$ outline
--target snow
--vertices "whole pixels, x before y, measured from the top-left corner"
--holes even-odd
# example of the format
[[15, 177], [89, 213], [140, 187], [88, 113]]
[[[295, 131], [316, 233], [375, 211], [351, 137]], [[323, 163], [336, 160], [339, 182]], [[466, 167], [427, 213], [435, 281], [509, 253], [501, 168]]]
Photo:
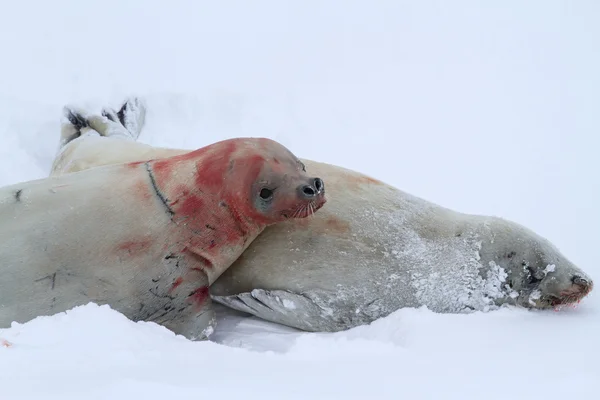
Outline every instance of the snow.
[[[600, 281], [597, 240], [600, 234], [600, 200], [597, 111], [600, 91], [600, 3], [593, 1], [414, 2], [386, 1], [231, 1], [209, 2], [108, 1], [82, 2], [59, 0], [11, 2], [0, 15], [0, 138], [0, 185], [47, 176], [58, 143], [61, 106], [70, 103], [98, 109], [110, 103], [115, 108], [129, 94], [141, 95], [148, 104], [147, 124], [139, 140], [158, 146], [193, 148], [233, 136], [266, 136], [280, 141], [300, 156], [357, 169], [418, 196], [459, 211], [502, 216], [525, 225], [554, 242], [570, 259]], [[331, 334], [302, 333], [220, 309], [220, 320], [211, 342], [192, 343], [152, 323], [133, 323], [107, 307], [91, 304], [0, 330], [0, 399], [162, 399], [167, 397], [291, 399], [368, 398], [453, 399], [530, 399], [597, 398], [600, 393], [600, 301], [595, 291], [577, 307], [554, 312], [531, 312], [513, 309], [466, 315], [436, 314], [424, 309], [403, 309], [368, 326]]]

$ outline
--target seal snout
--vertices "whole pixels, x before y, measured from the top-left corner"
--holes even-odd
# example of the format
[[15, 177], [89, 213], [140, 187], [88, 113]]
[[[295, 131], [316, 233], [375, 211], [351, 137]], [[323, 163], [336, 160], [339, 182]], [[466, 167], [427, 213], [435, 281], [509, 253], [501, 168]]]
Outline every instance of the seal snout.
[[318, 178], [311, 179], [309, 184], [301, 185], [298, 189], [300, 196], [307, 199], [312, 199], [316, 197], [324, 192], [324, 184], [323, 180], [317, 177]]
[[593, 282], [590, 280], [583, 277], [579, 275], [574, 275], [571, 280], [573, 284], [573, 287], [569, 291], [581, 294], [581, 298], [585, 296], [593, 289]]
[[550, 302], [552, 306], [572, 305], [580, 301], [590, 293], [593, 288], [593, 283], [591, 280], [580, 275], [573, 275], [571, 278], [571, 285], [560, 292], [558, 296], [551, 296], [551, 300]]

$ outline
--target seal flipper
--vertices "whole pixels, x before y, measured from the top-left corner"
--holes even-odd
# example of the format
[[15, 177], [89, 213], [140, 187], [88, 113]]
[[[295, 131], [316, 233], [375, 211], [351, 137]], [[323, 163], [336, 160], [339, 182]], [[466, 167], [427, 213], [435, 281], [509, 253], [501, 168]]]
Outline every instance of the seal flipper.
[[126, 100], [117, 114], [120, 122], [131, 134], [136, 141], [138, 138], [145, 123], [146, 109], [145, 103], [139, 98], [133, 97]]
[[65, 106], [62, 111], [61, 126], [61, 135], [59, 145], [59, 151], [69, 143], [74, 140], [80, 137], [88, 131], [90, 131], [90, 129], [86, 118], [81, 111], [73, 107]]
[[324, 331], [330, 331], [331, 323], [334, 318], [329, 312], [318, 305], [309, 296], [282, 290], [271, 290], [255, 289], [250, 292], [227, 296], [212, 296], [213, 300], [217, 302], [233, 309], [251, 314], [265, 320], [300, 329], [311, 332]]
[[216, 325], [216, 316], [209, 293], [209, 279], [201, 264], [193, 257], [186, 253], [176, 255], [170, 254], [165, 257], [165, 265], [164, 270], [169, 272], [153, 279], [151, 287], [146, 296], [145, 303], [154, 304], [159, 300], [159, 307], [153, 306], [149, 315], [142, 305], [136, 316], [131, 319], [138, 320], [151, 321], [163, 326], [175, 333], [183, 336], [190, 340], [206, 340], [213, 332]]
[[[103, 108], [102, 112], [102, 116], [107, 118], [116, 125], [122, 126], [129, 134], [128, 136], [134, 140], [137, 140], [145, 123], [146, 109], [145, 103], [140, 99], [136, 97], [133, 97], [126, 100], [121, 107], [118, 112], [108, 107]], [[105, 133], [100, 132], [104, 136], [110, 136], [113, 134], [109, 131], [105, 131]]]

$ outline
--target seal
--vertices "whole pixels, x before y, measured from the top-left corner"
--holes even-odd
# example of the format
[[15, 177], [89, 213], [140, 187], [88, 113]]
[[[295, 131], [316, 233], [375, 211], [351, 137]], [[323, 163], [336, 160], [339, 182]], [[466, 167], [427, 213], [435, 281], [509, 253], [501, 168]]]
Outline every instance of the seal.
[[[301, 162], [284, 146], [267, 138], [240, 138], [221, 141], [181, 155], [153, 160], [92, 168], [73, 173], [15, 184], [0, 189], [0, 253], [3, 277], [0, 283], [0, 326], [9, 327], [12, 321], [25, 322], [38, 316], [55, 314], [89, 302], [107, 305], [134, 321], [153, 321], [191, 340], [207, 339], [214, 327], [215, 319], [208, 288], [240, 255], [265, 227], [294, 218], [304, 218], [316, 212], [326, 203], [323, 180], [307, 175]], [[74, 140], [86, 140], [78, 135], [62, 142], [65, 147]], [[67, 117], [82, 122], [81, 116], [70, 113]]]
[[[426, 307], [439, 313], [463, 313], [494, 310], [504, 306], [514, 306], [540, 310], [576, 304], [593, 289], [593, 280], [562, 254], [552, 243], [523, 226], [501, 218], [459, 213], [407, 193], [361, 173], [325, 163], [301, 159], [309, 170], [327, 181], [328, 205], [310, 219], [286, 222], [267, 227], [210, 289], [213, 301], [273, 322], [308, 331], [338, 331], [369, 323], [404, 307]], [[185, 153], [188, 150], [157, 148], [152, 152], [147, 145], [131, 141], [127, 144], [104, 136], [103, 140], [71, 155], [68, 167], [54, 169], [52, 173], [58, 174], [98, 165]], [[97, 121], [94, 126], [102, 133], [104, 128]]]

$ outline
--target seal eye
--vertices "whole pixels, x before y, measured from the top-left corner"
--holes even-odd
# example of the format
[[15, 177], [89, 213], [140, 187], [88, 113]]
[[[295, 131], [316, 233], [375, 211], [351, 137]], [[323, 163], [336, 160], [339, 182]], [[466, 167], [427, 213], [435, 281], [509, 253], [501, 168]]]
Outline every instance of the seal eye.
[[273, 191], [267, 188], [262, 188], [259, 195], [261, 199], [266, 200], [268, 200], [272, 198], [273, 196]]

